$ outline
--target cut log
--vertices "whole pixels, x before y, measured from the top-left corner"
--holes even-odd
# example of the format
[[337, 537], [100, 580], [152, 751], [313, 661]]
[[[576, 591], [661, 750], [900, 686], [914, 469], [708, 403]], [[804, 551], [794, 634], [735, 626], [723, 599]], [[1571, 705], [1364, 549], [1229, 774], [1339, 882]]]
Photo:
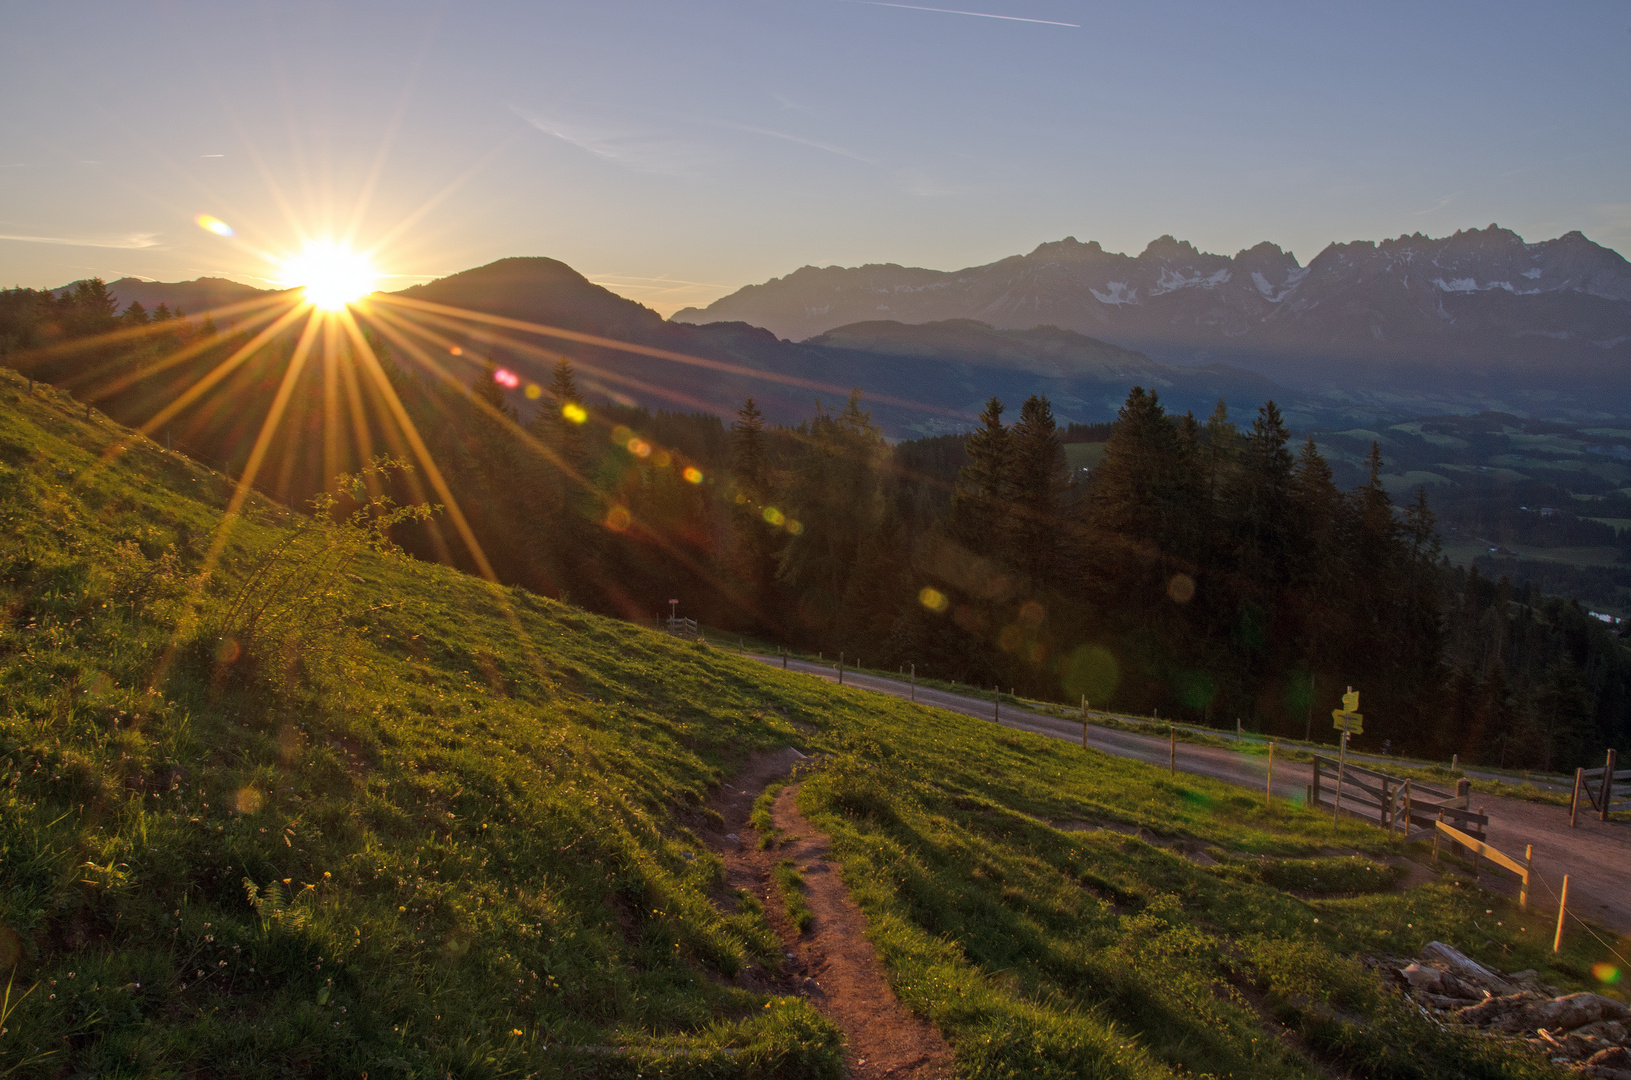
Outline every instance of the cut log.
[[1433, 941], [1423, 947], [1420, 956], [1423, 961], [1447, 971], [1464, 981], [1478, 987], [1490, 990], [1496, 997], [1512, 995], [1518, 988], [1456, 949], [1441, 942]]

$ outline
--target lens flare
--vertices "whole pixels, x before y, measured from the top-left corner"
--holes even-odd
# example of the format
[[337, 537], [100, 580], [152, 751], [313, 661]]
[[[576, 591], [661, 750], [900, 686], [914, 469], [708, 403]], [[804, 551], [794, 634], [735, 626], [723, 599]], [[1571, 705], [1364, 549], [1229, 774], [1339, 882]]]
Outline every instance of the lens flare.
[[235, 231], [228, 225], [220, 219], [208, 214], [200, 214], [194, 219], [197, 225], [205, 230], [219, 236], [229, 238], [235, 236]]
[[697, 468], [693, 466], [689, 466], [684, 469], [683, 474], [684, 479], [690, 483], [695, 484], [700, 484], [704, 478], [704, 474]]
[[927, 609], [936, 613], [944, 612], [949, 604], [947, 595], [932, 587], [926, 586], [920, 591], [919, 601]]
[[588, 418], [588, 411], [576, 402], [568, 402], [563, 405], [561, 412], [564, 418], [575, 424], [583, 424]]
[[785, 520], [785, 515], [776, 508], [772, 507], [766, 507], [762, 514], [763, 520], [774, 526], [779, 526], [783, 524]]
[[1621, 974], [1617, 967], [1605, 962], [1600, 962], [1593, 965], [1591, 970], [1594, 977], [1600, 982], [1611, 985], [1618, 983]]
[[786, 529], [791, 535], [796, 536], [801, 535], [804, 530], [802, 523], [795, 519], [789, 519], [786, 524]]
[[516, 374], [504, 368], [496, 368], [493, 374], [493, 380], [500, 385], [510, 389], [519, 387], [521, 380]]
[[378, 275], [365, 255], [331, 242], [309, 242], [299, 255], [293, 256], [283, 263], [280, 283], [287, 287], [302, 287], [308, 301], [322, 310], [339, 310], [373, 291]]
[[524, 391], [525, 396], [530, 400], [536, 400], [542, 396], [542, 389], [537, 383], [529, 383], [526, 387]]

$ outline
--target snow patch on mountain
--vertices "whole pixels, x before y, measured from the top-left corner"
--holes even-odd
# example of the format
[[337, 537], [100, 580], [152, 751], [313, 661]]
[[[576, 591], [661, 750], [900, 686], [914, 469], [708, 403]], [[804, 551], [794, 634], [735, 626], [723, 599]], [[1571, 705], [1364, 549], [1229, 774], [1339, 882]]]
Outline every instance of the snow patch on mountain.
[[1196, 270], [1193, 277], [1187, 277], [1169, 267], [1163, 267], [1160, 277], [1155, 286], [1150, 289], [1150, 297], [1162, 295], [1181, 289], [1195, 287], [1210, 289], [1227, 282], [1231, 276], [1229, 268], [1221, 269], [1210, 275], [1204, 275]]
[[1106, 286], [1107, 292], [1102, 293], [1095, 289], [1089, 288], [1089, 292], [1100, 302], [1104, 304], [1118, 306], [1138, 303], [1137, 289], [1130, 289], [1126, 282], [1109, 282]]

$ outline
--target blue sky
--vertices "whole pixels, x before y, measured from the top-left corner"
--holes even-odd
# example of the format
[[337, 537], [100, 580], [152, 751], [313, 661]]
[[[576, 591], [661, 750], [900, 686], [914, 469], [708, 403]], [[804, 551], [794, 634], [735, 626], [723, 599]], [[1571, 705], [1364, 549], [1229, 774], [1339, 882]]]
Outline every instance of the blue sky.
[[[515, 255], [550, 255], [663, 312], [805, 266], [886, 261], [950, 269], [992, 260], [1068, 235], [1134, 253], [1165, 232], [1225, 254], [1270, 239], [1308, 261], [1328, 242], [1502, 224], [1535, 241], [1576, 229], [1623, 252], [1631, 249], [1631, 5], [1606, 4], [1116, 4], [1069, 0], [945, 0], [916, 6], [840, 0], [601, 0], [595, 3], [5, 3], [0, 23], [0, 283], [48, 286], [91, 275], [180, 279], [212, 274], [263, 284], [303, 238], [346, 238], [372, 249], [389, 287]], [[238, 236], [223, 240], [193, 224], [205, 212], [232, 224]]]

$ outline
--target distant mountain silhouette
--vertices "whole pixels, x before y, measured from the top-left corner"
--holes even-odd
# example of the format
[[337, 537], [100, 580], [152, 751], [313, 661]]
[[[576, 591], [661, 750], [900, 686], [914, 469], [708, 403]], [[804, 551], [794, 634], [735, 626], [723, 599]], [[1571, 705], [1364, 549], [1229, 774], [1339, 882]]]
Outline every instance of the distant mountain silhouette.
[[1431, 395], [1438, 401], [1506, 401], [1521, 408], [1626, 411], [1631, 408], [1631, 263], [1577, 232], [1533, 245], [1495, 225], [1438, 240], [1417, 234], [1392, 240], [1329, 245], [1306, 268], [1274, 244], [1263, 243], [1230, 257], [1209, 254], [1165, 235], [1134, 258], [1069, 238], [994, 263], [947, 272], [887, 265], [801, 269], [784, 277], [744, 288], [702, 309], [684, 309], [672, 318], [679, 322], [745, 321], [798, 341], [856, 321], [885, 318], [913, 324], [969, 317], [1006, 330], [1053, 325], [1133, 348], [1167, 364], [1189, 365], [1224, 362], [1306, 390]]
[[[774, 421], [795, 422], [809, 416], [817, 397], [832, 408], [850, 388], [861, 388], [885, 432], [897, 436], [968, 428], [985, 398], [994, 394], [1015, 405], [1032, 393], [1048, 393], [1062, 420], [1101, 420], [1113, 416], [1133, 384], [1158, 389], [1175, 407], [1207, 410], [1221, 396], [1237, 407], [1254, 408], [1268, 397], [1295, 398], [1294, 394], [1257, 374], [1224, 367], [1176, 368], [1075, 332], [1049, 327], [1013, 333], [968, 320], [912, 326], [893, 321], [860, 323], [796, 344], [740, 321], [697, 326], [665, 321], [654, 312], [588, 281], [563, 263], [547, 258], [510, 258], [403, 291], [398, 295], [699, 357], [759, 372], [824, 384], [828, 389], [780, 384], [740, 371], [726, 371], [543, 337], [526, 339], [580, 363], [585, 384], [609, 396], [657, 408], [701, 408], [728, 416], [751, 394]], [[545, 357], [530, 357], [473, 324], [468, 347], [543, 381], [547, 375]]]
[[110, 282], [107, 291], [117, 299], [120, 312], [134, 302], [139, 302], [150, 312], [162, 302], [173, 310], [178, 307], [188, 314], [201, 315], [209, 311], [278, 291], [261, 289], [218, 277], [203, 277], [187, 282], [166, 283], [127, 277]]

